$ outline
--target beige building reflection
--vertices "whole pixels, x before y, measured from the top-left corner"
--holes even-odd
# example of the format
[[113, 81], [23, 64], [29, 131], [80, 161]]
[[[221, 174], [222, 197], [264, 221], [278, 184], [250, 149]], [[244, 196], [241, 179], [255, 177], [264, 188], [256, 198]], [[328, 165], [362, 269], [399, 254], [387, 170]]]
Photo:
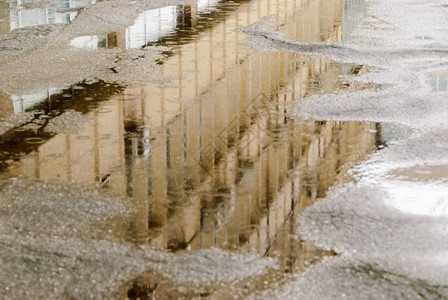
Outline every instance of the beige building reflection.
[[10, 5], [8, 4], [10, 3], [2, 3], [4, 2], [0, 3], [0, 36], [4, 35], [10, 32], [9, 12]]
[[9, 96], [1, 92], [0, 93], [0, 119], [9, 115], [13, 113], [14, 111], [13, 105], [11, 100]]
[[339, 41], [342, 34], [342, 0], [322, 1], [275, 1], [261, 0], [243, 4], [223, 21], [202, 32], [191, 42], [173, 48], [174, 53], [160, 68], [162, 74], [174, 79], [167, 85], [152, 84], [141, 88], [132, 88], [104, 103], [93, 113], [91, 119], [78, 134], [59, 134], [40, 147], [38, 151], [24, 158], [20, 167], [11, 168], [11, 172], [45, 180], [55, 179], [86, 184], [95, 183], [133, 201], [136, 211], [129, 222], [115, 224], [116, 234], [136, 244], [148, 244], [159, 249], [177, 250], [189, 246], [192, 250], [216, 246], [225, 248], [242, 247], [267, 255], [274, 250], [284, 252], [283, 269], [292, 269], [303, 263], [315, 248], [305, 245], [300, 253], [284, 230], [293, 232], [293, 226], [284, 226], [295, 214], [323, 196], [331, 185], [341, 180], [345, 170], [367, 155], [375, 145], [371, 130], [374, 125], [366, 123], [305, 121], [294, 117], [295, 100], [317, 92], [330, 92], [340, 87], [341, 66], [323, 58], [302, 56], [291, 53], [259, 53], [240, 46], [248, 36], [233, 30], [274, 14], [280, 15], [280, 28], [288, 38], [304, 41]]

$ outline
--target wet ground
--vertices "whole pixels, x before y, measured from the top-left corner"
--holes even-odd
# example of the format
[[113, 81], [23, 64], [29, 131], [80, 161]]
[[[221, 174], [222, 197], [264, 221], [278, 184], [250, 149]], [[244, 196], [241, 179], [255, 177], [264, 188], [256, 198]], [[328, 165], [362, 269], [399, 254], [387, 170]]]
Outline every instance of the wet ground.
[[[396, 196], [389, 201], [396, 206], [409, 199], [407, 186], [379, 181], [364, 183], [364, 178], [378, 177], [374, 167], [388, 165], [376, 158], [421, 131], [423, 120], [411, 108], [420, 106], [427, 114], [435, 111], [414, 97], [411, 107], [395, 118], [393, 100], [402, 101], [401, 89], [390, 88], [407, 69], [389, 77], [376, 75], [388, 67], [392, 58], [424, 54], [429, 62], [445, 55], [444, 50], [415, 49], [369, 53], [368, 46], [355, 44], [361, 34], [355, 30], [367, 17], [364, 1], [270, 1], [135, 2], [120, 0], [94, 3], [61, 1], [0, 2], [0, 118], [0, 234], [0, 292], [3, 298], [108, 298], [131, 299], [284, 297], [337, 298], [355, 292], [333, 289], [334, 294], [309, 288], [308, 294], [290, 288], [291, 294], [282, 289], [293, 284], [301, 289], [309, 279], [318, 287], [319, 268], [327, 268], [327, 275], [345, 279], [330, 266], [381, 275], [367, 258], [363, 265], [344, 264], [346, 253], [363, 247], [339, 245], [350, 239], [365, 241], [350, 232], [330, 231], [354, 202], [361, 212], [384, 208], [370, 198], [376, 194], [375, 186], [388, 187]], [[437, 214], [445, 216], [446, 167], [441, 161], [418, 160], [416, 165], [402, 164], [385, 172], [390, 176], [421, 183], [420, 193], [433, 192], [441, 208]], [[444, 283], [430, 277], [435, 283], [398, 269], [391, 285], [415, 284], [418, 296], [445, 295]], [[433, 67], [426, 81], [435, 102], [446, 96], [446, 70]], [[340, 206], [324, 206], [340, 187], [350, 192]], [[401, 216], [386, 212], [386, 216], [411, 227]], [[377, 237], [378, 253], [389, 239]], [[422, 34], [414, 38], [422, 43], [433, 40]], [[363, 229], [364, 220], [346, 218]], [[443, 115], [430, 118], [443, 124]], [[326, 233], [338, 238], [337, 242], [327, 238]], [[387, 112], [376, 109], [384, 103]], [[390, 236], [402, 234], [397, 228]], [[442, 137], [436, 143], [443, 149]], [[445, 247], [433, 246], [443, 253]], [[441, 186], [429, 185], [436, 180]], [[378, 96], [377, 103], [368, 102]]]

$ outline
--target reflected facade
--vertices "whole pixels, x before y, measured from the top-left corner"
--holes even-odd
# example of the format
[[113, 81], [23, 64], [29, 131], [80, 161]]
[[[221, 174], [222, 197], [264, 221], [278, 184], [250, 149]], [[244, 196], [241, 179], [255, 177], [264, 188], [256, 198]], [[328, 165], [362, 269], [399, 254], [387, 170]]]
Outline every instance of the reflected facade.
[[[136, 210], [130, 217], [110, 220], [105, 225], [117, 236], [136, 245], [148, 245], [164, 251], [195, 250], [209, 247], [253, 251], [266, 256], [278, 256], [283, 274], [303, 269], [308, 262], [322, 254], [316, 247], [297, 238], [296, 214], [323, 196], [331, 185], [345, 181], [344, 172], [375, 149], [374, 124], [358, 122], [324, 122], [295, 118], [294, 110], [301, 98], [318, 93], [328, 93], [343, 87], [338, 76], [351, 69], [324, 58], [279, 52], [261, 53], [243, 46], [247, 35], [233, 29], [252, 24], [273, 13], [279, 16], [277, 29], [285, 33], [287, 38], [307, 42], [336, 42], [342, 39], [343, 4], [341, 0], [323, 1], [279, 1], [261, 0], [241, 4], [222, 19], [188, 37], [188, 41], [180, 40], [174, 35], [165, 39], [172, 47], [170, 54], [160, 67], [160, 73], [172, 79], [169, 83], [153, 84], [137, 88], [127, 88], [89, 112], [91, 118], [77, 134], [57, 134], [7, 169], [12, 174], [20, 174], [40, 180], [56, 180], [96, 185], [128, 200]], [[109, 34], [107, 38], [125, 36], [126, 31]], [[141, 35], [140, 44], [149, 41]]]
[[349, 40], [356, 26], [364, 17], [366, 13], [366, 6], [364, 0], [344, 0], [343, 25], [343, 38]]
[[4, 2], [0, 3], [0, 36], [4, 35], [10, 32], [9, 13], [9, 4], [7, 3], [2, 3]]
[[433, 72], [429, 74], [428, 79], [430, 80], [428, 80], [433, 90], [439, 92], [444, 92], [448, 91], [448, 70], [443, 70], [441, 71]]
[[3, 25], [5, 28], [1, 31], [5, 34], [15, 29], [38, 25], [51, 24], [63, 24], [71, 22], [76, 17], [77, 13], [75, 10], [67, 12], [61, 12], [57, 9], [74, 9], [102, 1], [92, 0], [81, 0], [77, 1], [61, 0], [55, 0], [49, 1], [49, 4], [31, 0], [12, 0], [7, 4], [3, 6], [2, 10], [6, 16], [7, 9], [9, 13]]
[[324, 58], [310, 57], [288, 53], [259, 53], [240, 46], [248, 36], [233, 30], [260, 20], [265, 16], [280, 12], [282, 29], [288, 38], [308, 42], [341, 40], [342, 34], [342, 1], [330, 1], [312, 1], [300, 5], [295, 1], [245, 3], [223, 21], [202, 32], [191, 42], [173, 46], [173, 54], [160, 67], [161, 73], [174, 79], [168, 84], [153, 84], [139, 88], [128, 88], [93, 111], [91, 119], [78, 134], [56, 135], [22, 160], [20, 166], [10, 167], [10, 172], [44, 180], [58, 180], [88, 184], [95, 183], [131, 200], [137, 209], [130, 223], [115, 224], [116, 234], [136, 244], [148, 244], [159, 249], [177, 250], [188, 247], [195, 249], [215, 246], [228, 248], [243, 247], [265, 254], [269, 253], [280, 231], [293, 213], [306, 207], [325, 194], [329, 186], [338, 181], [346, 169], [370, 152], [375, 144], [370, 131], [373, 125], [368, 123], [306, 121], [294, 117], [294, 101], [315, 93], [327, 93], [341, 87], [338, 77], [343, 70], [341, 66]]

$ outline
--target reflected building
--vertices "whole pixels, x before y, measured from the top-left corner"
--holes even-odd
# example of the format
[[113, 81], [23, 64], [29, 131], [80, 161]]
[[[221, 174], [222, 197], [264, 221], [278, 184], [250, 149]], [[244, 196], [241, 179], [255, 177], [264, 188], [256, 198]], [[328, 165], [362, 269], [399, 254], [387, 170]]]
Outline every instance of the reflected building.
[[105, 35], [87, 36], [82, 36], [74, 39], [71, 43], [72, 46], [83, 49], [112, 48], [118, 47], [122, 49], [131, 49], [140, 48], [150, 43], [154, 43], [166, 35], [173, 33], [178, 25], [178, 17], [182, 14], [184, 6], [169, 6], [161, 8], [148, 10], [140, 14], [132, 26], [129, 27], [124, 30]]
[[[53, 0], [47, 5], [43, 3], [47, 7], [40, 7], [40, 1], [26, 0], [12, 0], [7, 3], [0, 3], [0, 36], [5, 35], [16, 29], [38, 25], [61, 24], [69, 23], [74, 20], [77, 14], [75, 9], [81, 7], [93, 4], [97, 2], [101, 2], [101, 0], [80, 0], [76, 1], [64, 0]], [[13, 112], [18, 113], [23, 112], [37, 104], [48, 99], [52, 95], [56, 94], [69, 87], [50, 87], [31, 94], [15, 95], [4, 95], [5, 102], [11, 102], [14, 108]], [[60, 12], [59, 10], [69, 9], [66, 12]], [[9, 114], [12, 111], [8, 110]]]
[[0, 36], [4, 35], [10, 32], [9, 12], [9, 3], [6, 3], [0, 2]]
[[[136, 20], [133, 25], [123, 30], [102, 35], [88, 36], [81, 36], [71, 41], [71, 46], [86, 49], [109, 48], [134, 49], [158, 42], [166, 36], [173, 33], [179, 28], [195, 26], [197, 19], [197, 14], [211, 12], [220, 2], [200, 0], [196, 5], [186, 6], [168, 6], [143, 12]], [[34, 3], [34, 1], [19, 1], [7, 3], [0, 3], [0, 35], [6, 34], [15, 29], [30, 26], [71, 22], [77, 15], [76, 10], [61, 14], [57, 9], [73, 9], [102, 1], [90, 0], [77, 1], [57, 0], [52, 1], [48, 8], [29, 8], [25, 5]], [[67, 87], [50, 87], [31, 94], [11, 95], [9, 97], [13, 104], [15, 114], [23, 112], [42, 102], [47, 101], [54, 95], [71, 88]]]
[[8, 98], [9, 98], [15, 113], [21, 113], [33, 108], [37, 104], [41, 103], [44, 101], [51, 101], [52, 96], [62, 92], [68, 90], [73, 87], [61, 87], [57, 88], [47, 88], [31, 94], [13, 95], [9, 95]]
[[[174, 251], [188, 247], [192, 250], [211, 247], [243, 248], [267, 255], [275, 251], [284, 253], [281, 263], [285, 272], [302, 267], [315, 248], [309, 245], [299, 245], [290, 235], [295, 233], [294, 215], [324, 195], [331, 185], [344, 180], [345, 171], [371, 152], [376, 144], [371, 132], [375, 124], [356, 122], [329, 122], [300, 119], [294, 116], [294, 109], [300, 99], [315, 93], [327, 93], [342, 87], [339, 76], [345, 68], [327, 59], [282, 52], [261, 53], [242, 46], [247, 36], [233, 29], [252, 24], [273, 13], [279, 16], [279, 28], [289, 39], [310, 42], [341, 41], [343, 5], [342, 0], [322, 1], [275, 1], [261, 0], [241, 4], [237, 9], [227, 14], [225, 19], [199, 32], [187, 42], [172, 44], [172, 53], [160, 67], [160, 73], [173, 79], [169, 84], [152, 84], [138, 88], [129, 88], [105, 102], [92, 112], [90, 121], [76, 134], [59, 134], [22, 159], [18, 166], [12, 166], [9, 172], [43, 180], [59, 180], [87, 184], [94, 183], [130, 201], [136, 209], [128, 221], [111, 221], [116, 235], [137, 245], [146, 244], [158, 249]], [[148, 39], [141, 37], [138, 43], [146, 43]]]
[[14, 109], [11, 100], [9, 96], [1, 92], [0, 93], [0, 119], [9, 115], [13, 113], [14, 111]]
[[365, 0], [344, 0], [343, 27], [343, 39], [350, 39], [351, 35], [355, 28], [364, 17], [366, 12]]
[[440, 71], [432, 72], [428, 75], [429, 81], [430, 84], [433, 90], [439, 92], [444, 91], [444, 92], [448, 91], [448, 70], [442, 70]]
[[91, 0], [81, 0], [77, 1], [63, 0], [52, 0], [48, 6], [43, 8], [34, 5], [34, 3], [38, 1], [28, 0], [11, 0], [9, 4], [9, 30], [12, 30], [25, 27], [48, 24], [63, 24], [71, 22], [76, 17], [77, 13], [76, 11], [64, 12], [59, 12], [58, 9], [73, 9], [89, 5], [101, 1]]
[[191, 29], [197, 25], [198, 18], [206, 16], [216, 8], [221, 3], [217, 1], [199, 0], [194, 5], [177, 5], [148, 10], [140, 14], [133, 25], [123, 30], [104, 35], [88, 36], [81, 36], [71, 41], [71, 45], [78, 48], [85, 49], [112, 48], [117, 47], [123, 49], [136, 49], [159, 43], [167, 36], [179, 35], [179, 31], [183, 29]]

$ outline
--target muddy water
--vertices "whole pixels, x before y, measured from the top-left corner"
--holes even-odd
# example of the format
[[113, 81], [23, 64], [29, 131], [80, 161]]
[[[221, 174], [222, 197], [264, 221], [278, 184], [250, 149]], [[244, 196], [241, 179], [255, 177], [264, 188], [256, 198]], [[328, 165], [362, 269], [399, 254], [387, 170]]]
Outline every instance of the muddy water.
[[[294, 109], [300, 99], [318, 93], [327, 93], [349, 86], [339, 76], [361, 72], [361, 66], [341, 65], [321, 57], [311, 57], [289, 53], [261, 53], [244, 46], [245, 34], [234, 30], [275, 14], [278, 24], [272, 28], [283, 33], [290, 39], [306, 42], [338, 42], [350, 28], [344, 28], [344, 19], [350, 12], [342, 0], [322, 1], [283, 1], [259, 0], [238, 2], [200, 3], [195, 6], [175, 6], [143, 12], [132, 27], [102, 36], [85, 36], [73, 41], [72, 46], [82, 48], [119, 47], [125, 49], [161, 44], [170, 47], [159, 66], [159, 72], [168, 79], [164, 82], [135, 88], [126, 88], [104, 83], [83, 83], [53, 94], [49, 92], [45, 100], [26, 109], [35, 113], [32, 121], [24, 126], [11, 129], [1, 137], [1, 167], [4, 175], [13, 176], [21, 175], [36, 180], [72, 182], [96, 186], [128, 201], [135, 210], [130, 217], [117, 218], [92, 226], [102, 228], [125, 243], [150, 246], [161, 251], [180, 252], [216, 247], [232, 251], [253, 252], [278, 259], [280, 269], [240, 284], [240, 296], [264, 288], [284, 278], [285, 274], [299, 271], [324, 255], [330, 255], [297, 236], [296, 215], [324, 195], [331, 186], [346, 180], [345, 171], [374, 150], [379, 142], [379, 125], [365, 122], [323, 122], [293, 118]], [[213, 294], [208, 290], [200, 292], [189, 290], [177, 291], [174, 283], [150, 273], [142, 275], [121, 288], [122, 297], [141, 298], [153, 295], [204, 296], [226, 297], [228, 291], [222, 286]], [[54, 119], [61, 118], [68, 109], [88, 115], [85, 121], [75, 132], [46, 132], [45, 127]]]

